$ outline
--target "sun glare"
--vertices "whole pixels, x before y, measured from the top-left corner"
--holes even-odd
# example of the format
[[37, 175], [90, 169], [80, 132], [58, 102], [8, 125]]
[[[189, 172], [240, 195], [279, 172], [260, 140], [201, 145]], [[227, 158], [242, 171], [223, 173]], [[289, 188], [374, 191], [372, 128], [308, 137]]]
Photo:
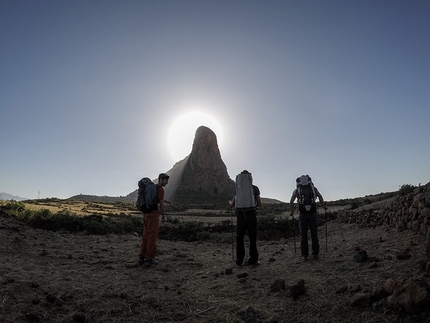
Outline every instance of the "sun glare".
[[208, 114], [196, 111], [192, 111], [182, 115], [176, 119], [170, 128], [168, 138], [168, 148], [175, 162], [181, 160], [190, 154], [196, 130], [201, 126], [205, 126], [211, 129], [216, 134], [218, 145], [221, 148], [222, 130], [220, 125], [215, 118]]

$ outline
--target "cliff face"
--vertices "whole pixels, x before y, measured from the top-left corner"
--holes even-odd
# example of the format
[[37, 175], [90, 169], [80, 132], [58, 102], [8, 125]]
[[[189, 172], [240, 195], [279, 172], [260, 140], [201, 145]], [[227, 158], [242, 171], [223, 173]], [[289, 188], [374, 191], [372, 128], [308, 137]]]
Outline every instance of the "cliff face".
[[189, 203], [226, 203], [233, 196], [234, 190], [234, 182], [228, 175], [226, 166], [222, 160], [215, 133], [210, 129], [204, 126], [202, 126], [197, 129], [191, 153], [183, 160], [177, 163], [168, 173], [171, 177], [169, 183], [166, 187], [166, 198], [176, 202]]

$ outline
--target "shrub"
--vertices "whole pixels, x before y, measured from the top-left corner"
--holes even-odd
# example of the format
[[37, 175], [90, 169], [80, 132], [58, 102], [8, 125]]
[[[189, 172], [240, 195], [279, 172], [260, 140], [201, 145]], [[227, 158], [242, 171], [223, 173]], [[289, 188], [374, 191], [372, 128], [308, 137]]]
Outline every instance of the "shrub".
[[115, 233], [119, 234], [130, 233], [141, 230], [142, 223], [139, 218], [123, 214], [117, 215], [111, 214], [105, 217], [99, 214], [93, 214], [86, 216], [79, 216], [67, 210], [63, 210], [53, 214], [49, 209], [42, 209], [34, 211], [25, 209], [25, 204], [18, 202], [0, 203], [0, 215], [8, 217], [13, 217], [20, 221], [25, 223], [31, 227], [41, 229], [53, 231], [62, 231], [72, 233], [84, 232], [88, 234], [102, 234]]
[[368, 198], [366, 198], [366, 200], [365, 198], [363, 202], [366, 204], [372, 204], [372, 200]]
[[205, 231], [200, 231], [195, 234], [195, 239], [198, 241], [205, 241], [210, 239], [211, 234], [209, 232]]
[[0, 204], [0, 214], [6, 216], [17, 216], [17, 215], [25, 210], [25, 206], [22, 202], [12, 201], [7, 201], [9, 202], [4, 202]]
[[293, 236], [293, 233], [296, 234], [298, 233], [298, 221], [292, 221], [288, 218], [283, 218], [285, 217], [278, 218], [273, 215], [266, 215], [268, 216], [257, 217], [257, 227], [258, 235], [259, 239], [264, 240], [278, 240], [281, 238], [287, 238]]
[[358, 202], [355, 201], [351, 203], [351, 210], [357, 209], [359, 206]]
[[416, 187], [417, 186], [415, 186], [411, 184], [404, 184], [400, 186], [399, 191], [398, 191], [401, 196], [403, 196], [413, 192]]

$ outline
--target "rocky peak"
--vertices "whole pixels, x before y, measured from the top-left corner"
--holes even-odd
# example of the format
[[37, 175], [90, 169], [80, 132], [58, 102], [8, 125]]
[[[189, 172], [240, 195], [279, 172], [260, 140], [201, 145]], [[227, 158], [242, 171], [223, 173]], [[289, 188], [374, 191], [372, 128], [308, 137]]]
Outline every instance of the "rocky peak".
[[201, 125], [196, 131], [191, 153], [183, 160], [179, 162], [168, 172], [171, 176], [169, 183], [166, 187], [166, 198], [176, 202], [193, 203], [206, 203], [227, 202], [232, 196], [234, 192], [234, 182], [228, 175], [226, 166], [222, 160], [215, 133], [209, 128]]
[[192, 149], [190, 156], [189, 161], [191, 168], [196, 169], [202, 168], [203, 169], [211, 169], [215, 171], [223, 172], [226, 168], [221, 158], [221, 157], [217, 142], [217, 138], [214, 132], [209, 128], [204, 126], [200, 126], [196, 131]]

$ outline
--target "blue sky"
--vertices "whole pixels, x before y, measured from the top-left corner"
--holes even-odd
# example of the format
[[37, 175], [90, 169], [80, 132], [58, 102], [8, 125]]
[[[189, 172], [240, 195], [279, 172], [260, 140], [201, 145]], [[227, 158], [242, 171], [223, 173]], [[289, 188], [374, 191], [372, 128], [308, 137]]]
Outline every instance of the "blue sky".
[[[231, 178], [245, 168], [250, 171], [263, 196], [288, 201], [295, 184], [295, 177], [309, 173], [326, 200], [334, 200], [397, 190], [401, 184], [425, 184], [430, 181], [430, 2], [401, 0], [311, 1], [20, 1], [0, 1], [0, 191], [27, 198], [68, 197], [78, 194], [118, 196], [128, 194], [136, 188], [138, 179], [144, 176], [155, 177], [173, 166], [176, 161], [169, 147], [184, 145], [183, 158], [192, 150], [190, 139], [172, 143], [170, 138], [181, 138], [181, 133], [171, 135], [172, 125], [181, 121], [186, 129], [194, 133], [196, 125], [216, 120], [221, 154]], [[210, 120], [196, 118], [192, 124], [182, 117], [191, 111], [209, 116]]]

